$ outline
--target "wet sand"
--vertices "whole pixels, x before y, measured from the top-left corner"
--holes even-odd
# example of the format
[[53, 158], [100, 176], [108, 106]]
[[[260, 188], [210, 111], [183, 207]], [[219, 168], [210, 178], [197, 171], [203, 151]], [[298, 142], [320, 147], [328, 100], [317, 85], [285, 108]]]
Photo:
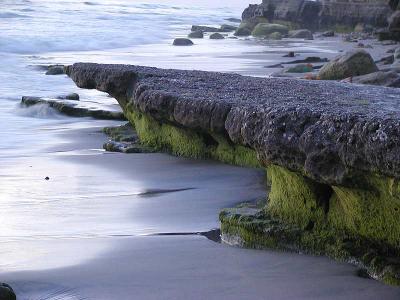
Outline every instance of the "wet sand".
[[[98, 126], [84, 129], [65, 128], [58, 134], [63, 143], [50, 149], [40, 157], [28, 158], [35, 173], [26, 174], [17, 168], [29, 168], [22, 159], [16, 167], [22, 182], [28, 177], [37, 178], [36, 186], [42, 186], [40, 195], [47, 194], [47, 199], [33, 197], [10, 203], [3, 203], [3, 218], [8, 211], [13, 217], [20, 215], [20, 220], [5, 220], [4, 228], [14, 228], [15, 232], [3, 231], [1, 235], [2, 262], [0, 277], [14, 287], [19, 299], [252, 299], [399, 299], [400, 290], [372, 280], [356, 277], [356, 267], [334, 262], [327, 258], [266, 251], [239, 249], [213, 242], [201, 236], [191, 235], [153, 236], [158, 233], [184, 233], [205, 231], [218, 227], [218, 213], [220, 209], [242, 201], [256, 199], [265, 195], [263, 173], [258, 170], [233, 167], [214, 162], [179, 158], [163, 154], [131, 154], [105, 153], [99, 149], [105, 139]], [[19, 185], [19, 189], [35, 192], [31, 186]], [[29, 236], [22, 235], [24, 226], [29, 226]], [[146, 195], [147, 192], [161, 189], [165, 192]], [[45, 173], [50, 177], [49, 181], [42, 180]], [[44, 204], [46, 215], [40, 215]], [[183, 191], [167, 190], [188, 189]]]

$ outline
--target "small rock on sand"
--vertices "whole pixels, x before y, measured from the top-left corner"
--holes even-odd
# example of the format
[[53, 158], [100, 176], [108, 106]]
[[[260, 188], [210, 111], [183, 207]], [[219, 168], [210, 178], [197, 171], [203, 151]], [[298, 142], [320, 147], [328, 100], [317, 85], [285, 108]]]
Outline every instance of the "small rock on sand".
[[201, 31], [193, 31], [195, 32], [191, 32], [188, 36], [190, 38], [203, 38], [204, 36], [203, 32]]
[[214, 33], [210, 35], [210, 39], [224, 39], [224, 36], [222, 34], [218, 33]]
[[318, 77], [322, 80], [339, 80], [351, 77], [363, 75], [379, 71], [374, 61], [369, 53], [364, 50], [353, 50], [346, 53], [337, 57], [328, 63], [323, 66], [319, 72]]
[[45, 74], [48, 75], [58, 75], [65, 74], [64, 67], [63, 65], [56, 65], [54, 66], [50, 66]]
[[184, 38], [177, 38], [173, 41], [173, 45], [176, 46], [192, 46], [194, 44], [190, 39]]

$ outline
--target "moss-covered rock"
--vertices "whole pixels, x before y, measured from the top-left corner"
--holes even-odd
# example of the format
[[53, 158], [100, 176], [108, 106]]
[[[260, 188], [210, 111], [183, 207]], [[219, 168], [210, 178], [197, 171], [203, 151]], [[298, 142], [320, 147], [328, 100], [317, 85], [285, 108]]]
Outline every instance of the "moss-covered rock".
[[174, 126], [173, 124], [161, 123], [151, 117], [136, 111], [132, 106], [128, 106], [125, 112], [125, 114], [129, 120], [134, 126], [142, 144], [146, 145], [158, 150], [167, 151], [176, 155], [197, 158], [212, 158], [223, 162], [241, 166], [256, 167], [260, 167], [261, 165], [257, 158], [256, 152], [252, 149], [240, 145], [236, 145], [231, 142], [225, 137], [219, 134], [200, 132], [185, 128]]
[[275, 40], [281, 40], [283, 37], [281, 33], [277, 32], [275, 32], [271, 33], [268, 37], [268, 39]]
[[277, 32], [281, 34], [282, 35], [287, 35], [289, 31], [288, 27], [280, 24], [260, 23], [256, 25], [251, 34], [256, 37], [267, 37], [271, 34]]
[[400, 262], [398, 250], [345, 231], [333, 230], [320, 224], [316, 226], [300, 226], [283, 220], [279, 217], [273, 216], [268, 209], [262, 209], [246, 204], [236, 208], [226, 209], [220, 213], [221, 231], [222, 241], [228, 244], [243, 247], [262, 249], [273, 249], [320, 255], [326, 255], [338, 260], [352, 263], [361, 268], [367, 276], [392, 285], [400, 285]]
[[350, 77], [363, 75], [379, 71], [373, 59], [369, 53], [364, 50], [354, 50], [346, 53], [337, 57], [333, 60], [326, 64], [322, 67], [318, 74], [318, 78], [322, 80], [339, 80], [344, 79]]

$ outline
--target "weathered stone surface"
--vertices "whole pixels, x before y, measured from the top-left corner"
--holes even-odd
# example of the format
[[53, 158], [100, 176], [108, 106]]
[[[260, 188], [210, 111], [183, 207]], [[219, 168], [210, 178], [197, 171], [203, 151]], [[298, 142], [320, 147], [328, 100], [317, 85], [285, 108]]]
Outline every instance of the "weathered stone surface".
[[79, 63], [68, 67], [66, 72], [80, 88], [94, 88], [107, 92], [116, 97], [122, 107], [132, 106], [137, 110], [159, 120], [199, 131], [218, 133], [229, 137], [233, 143], [243, 145], [256, 150], [260, 159], [265, 165], [273, 163], [303, 174], [319, 182], [342, 185], [351, 184], [351, 177], [358, 172], [373, 172], [393, 177], [400, 178], [400, 90], [370, 86], [355, 86], [326, 81], [303, 81], [284, 79], [268, 79], [245, 77], [237, 75], [195, 71], [165, 70], [154, 68], [124, 65], [104, 65]]
[[378, 71], [380, 72], [376, 72], [369, 74], [361, 76], [352, 77], [351, 79], [346, 79], [347, 82], [362, 84], [377, 85], [389, 87], [394, 87], [399, 88], [400, 86], [400, 77], [397, 72], [392, 71], [386, 72]]
[[347, 0], [338, 0], [334, 1], [322, 0], [318, 1], [306, 0], [263, 0], [263, 3], [259, 5], [251, 5], [242, 13], [242, 20], [247, 21], [257, 17], [266, 17], [270, 22], [279, 21], [283, 21], [297, 24], [303, 28], [312, 29], [314, 30], [328, 28], [338, 25], [342, 26], [353, 27], [359, 23], [368, 24], [379, 27], [383, 27], [387, 25], [387, 18], [390, 14], [391, 10], [386, 0], [365, 1]]
[[96, 119], [115, 120], [127, 120], [122, 112], [118, 112], [87, 108], [88, 107], [82, 107], [75, 101], [62, 101], [55, 99], [41, 98], [39, 97], [23, 96], [21, 102], [23, 105], [30, 106], [38, 104], [46, 104], [63, 114], [76, 117], [91, 117]]
[[348, 77], [358, 76], [367, 74], [379, 71], [374, 61], [369, 53], [364, 50], [353, 50], [346, 53], [337, 57], [322, 67], [318, 75], [319, 79], [326, 80], [337, 80], [344, 79]]

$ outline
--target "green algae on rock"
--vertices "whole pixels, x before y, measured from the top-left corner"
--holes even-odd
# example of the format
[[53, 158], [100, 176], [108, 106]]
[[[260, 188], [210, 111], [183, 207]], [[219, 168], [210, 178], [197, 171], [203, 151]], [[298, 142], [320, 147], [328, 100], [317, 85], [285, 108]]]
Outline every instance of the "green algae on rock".
[[193, 130], [178, 127], [171, 124], [162, 123], [147, 115], [140, 113], [128, 106], [124, 112], [130, 122], [134, 125], [141, 142], [146, 145], [158, 150], [167, 151], [175, 155], [198, 158], [212, 158], [223, 162], [241, 166], [260, 167], [260, 163], [257, 158], [256, 152], [249, 148], [231, 143], [228, 139], [220, 135], [197, 132]]
[[266, 168], [271, 191], [263, 207], [233, 214], [224, 210], [221, 214], [221, 229], [226, 242], [248, 247], [284, 249], [324, 255], [354, 263], [363, 268], [372, 277], [391, 284], [399, 284], [400, 232], [399, 212], [400, 144], [400, 91], [388, 88], [346, 85], [327, 81], [310, 82], [306, 81], [256, 78], [210, 72], [167, 70], [135, 66], [84, 64], [76, 64], [67, 68], [67, 72], [79, 87], [96, 88], [116, 97], [143, 144], [178, 155], [200, 158], [211, 158], [237, 165]]
[[279, 24], [261, 23], [260, 23], [256, 25], [251, 34], [256, 37], [267, 37], [276, 32], [282, 35], [287, 35], [289, 31], [289, 29], [287, 26]]

